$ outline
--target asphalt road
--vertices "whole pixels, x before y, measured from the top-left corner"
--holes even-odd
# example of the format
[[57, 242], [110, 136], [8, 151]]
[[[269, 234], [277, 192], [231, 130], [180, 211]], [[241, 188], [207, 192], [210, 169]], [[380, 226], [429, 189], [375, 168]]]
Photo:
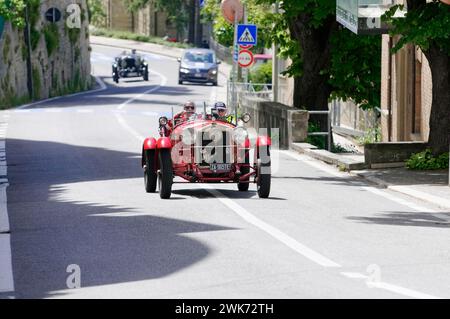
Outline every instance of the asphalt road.
[[[158, 115], [171, 113], [171, 106], [189, 100], [213, 100], [224, 96], [224, 78], [219, 87], [177, 84], [177, 62], [172, 59], [148, 54], [152, 72], [150, 82], [130, 81], [114, 84], [110, 77], [110, 63], [119, 49], [95, 46], [93, 51], [94, 73], [107, 84], [104, 90], [56, 100], [9, 112], [6, 147], [9, 185], [7, 192], [11, 235], [12, 267], [15, 291], [0, 296], [20, 298], [417, 298], [450, 297], [450, 261], [449, 242], [450, 214], [405, 197], [375, 188], [319, 162], [288, 151], [274, 152], [279, 159], [273, 179], [271, 199], [259, 199], [253, 184], [248, 193], [239, 193], [235, 185], [175, 185], [172, 200], [161, 200], [158, 194], [145, 194], [140, 159], [142, 137], [156, 135]], [[78, 279], [70, 272], [80, 269], [81, 288], [71, 289]]]

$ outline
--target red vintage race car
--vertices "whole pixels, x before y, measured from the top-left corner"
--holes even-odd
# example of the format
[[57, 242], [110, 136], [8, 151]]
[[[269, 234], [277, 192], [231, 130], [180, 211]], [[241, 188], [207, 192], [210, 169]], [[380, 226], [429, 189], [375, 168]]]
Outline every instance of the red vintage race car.
[[[218, 119], [212, 114], [204, 113], [200, 115], [196, 114], [188, 119], [170, 125], [172, 120], [165, 117], [159, 118], [160, 138], [149, 137], [144, 141], [142, 149], [142, 166], [144, 170], [145, 188], [148, 193], [156, 192], [157, 184], [159, 185], [159, 192], [162, 199], [170, 199], [173, 183], [235, 183], [242, 192], [248, 191], [250, 183], [256, 183], [259, 198], [266, 198], [270, 195], [271, 179], [271, 164], [270, 155], [271, 139], [266, 136], [249, 137], [248, 130], [224, 119]], [[239, 121], [241, 124], [250, 121], [249, 115], [245, 114]], [[249, 159], [253, 152], [253, 164]]]

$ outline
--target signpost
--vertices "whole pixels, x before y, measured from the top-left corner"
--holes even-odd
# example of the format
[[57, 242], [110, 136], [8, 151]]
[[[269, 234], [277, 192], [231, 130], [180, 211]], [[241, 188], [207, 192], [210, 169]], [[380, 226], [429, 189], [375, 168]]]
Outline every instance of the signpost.
[[[336, 0], [336, 20], [348, 29], [357, 34], [365, 35], [376, 34], [382, 34], [387, 33], [389, 29], [389, 25], [381, 21], [381, 16], [394, 5], [392, 2], [388, 2], [384, 0]], [[396, 14], [397, 17], [404, 17], [405, 11], [398, 10]]]
[[247, 68], [254, 64], [254, 57], [251, 51], [247, 50], [241, 50], [239, 54], [238, 62], [240, 67], [245, 68]]
[[246, 24], [242, 24], [237, 26], [237, 44], [244, 46], [256, 46], [257, 44], [257, 27], [256, 25]]

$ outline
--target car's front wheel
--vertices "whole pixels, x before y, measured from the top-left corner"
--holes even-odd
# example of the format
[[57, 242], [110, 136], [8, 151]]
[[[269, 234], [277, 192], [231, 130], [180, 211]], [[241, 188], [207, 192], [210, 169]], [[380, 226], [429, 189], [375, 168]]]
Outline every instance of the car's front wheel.
[[271, 168], [270, 151], [269, 146], [264, 146], [259, 149], [259, 153], [257, 165], [257, 193], [260, 198], [268, 198], [270, 194], [271, 186]]
[[172, 166], [171, 153], [170, 149], [164, 149], [159, 152], [160, 169], [159, 174], [159, 187], [160, 197], [163, 199], [168, 199], [171, 197], [173, 181], [173, 171]]
[[145, 189], [147, 193], [153, 193], [156, 191], [157, 183], [157, 176], [155, 168], [155, 151], [153, 150], [147, 150], [149, 151], [145, 151], [145, 162], [144, 175]]

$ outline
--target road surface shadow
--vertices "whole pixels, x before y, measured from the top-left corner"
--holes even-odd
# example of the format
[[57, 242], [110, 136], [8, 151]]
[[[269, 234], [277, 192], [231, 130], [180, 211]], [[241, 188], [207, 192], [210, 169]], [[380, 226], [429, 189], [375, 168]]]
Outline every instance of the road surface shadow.
[[[66, 187], [83, 182], [79, 189], [89, 188], [90, 182], [98, 181], [113, 189], [123, 180], [143, 177], [139, 159], [134, 154], [97, 148], [75, 146], [57, 143], [23, 140], [6, 140], [9, 168], [8, 208], [11, 226], [11, 239], [16, 298], [43, 298], [66, 294], [68, 274], [66, 270], [69, 265], [78, 265], [81, 270], [81, 284], [83, 288], [156, 279], [167, 276], [198, 263], [212, 252], [206, 244], [185, 235], [191, 233], [233, 230], [222, 226], [181, 220], [159, 216], [162, 212], [151, 205], [153, 197], [159, 199], [157, 194], [146, 194], [142, 184], [142, 197], [148, 196], [148, 203], [134, 206], [111, 205], [88, 200], [99, 195], [94, 194], [86, 200], [74, 190], [68, 193]], [[103, 197], [108, 199], [121, 191], [110, 193], [106, 187]], [[98, 192], [98, 188], [86, 192]]]
[[358, 222], [368, 224], [388, 225], [395, 226], [429, 227], [440, 228], [450, 228], [450, 213], [440, 213], [444, 218], [447, 217], [447, 221], [443, 220], [432, 215], [430, 213], [422, 212], [413, 213], [409, 212], [388, 212], [383, 214], [379, 214], [375, 216], [368, 217], [356, 216], [347, 217], [347, 219]]

